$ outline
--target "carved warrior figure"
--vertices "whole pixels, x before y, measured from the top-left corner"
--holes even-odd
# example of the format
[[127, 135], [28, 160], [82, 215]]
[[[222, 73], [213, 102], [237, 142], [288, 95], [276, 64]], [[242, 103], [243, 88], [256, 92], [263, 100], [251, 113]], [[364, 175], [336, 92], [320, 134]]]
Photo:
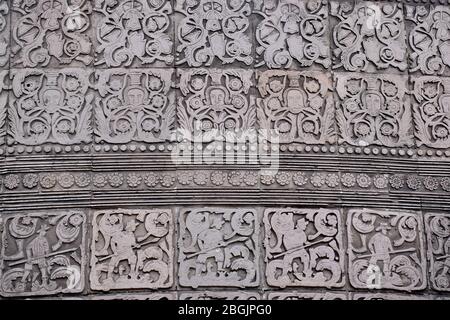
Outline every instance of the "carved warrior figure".
[[283, 288], [289, 286], [311, 286], [340, 287], [344, 285], [342, 232], [339, 212], [335, 210], [317, 209], [267, 209], [264, 214], [265, 236], [264, 244], [266, 248], [266, 277], [269, 285]]
[[247, 65], [251, 65], [253, 61], [252, 52], [252, 46], [249, 35], [249, 28], [250, 24], [249, 17], [252, 11], [251, 6], [252, 0], [177, 0], [175, 10], [181, 13], [185, 16], [180, 22], [176, 31], [179, 44], [177, 48], [177, 54], [181, 56], [176, 63], [181, 64], [186, 63], [191, 67], [210, 66], [217, 57], [223, 64], [229, 64], [235, 62], [241, 62]]
[[9, 116], [9, 133], [11, 137], [10, 144], [16, 143], [31, 146], [49, 143], [55, 143], [63, 145], [71, 145], [91, 142], [91, 102], [94, 96], [88, 92], [89, 84], [88, 77], [90, 72], [79, 69], [47, 70], [24, 69], [14, 71], [12, 87], [14, 95], [10, 101]]
[[173, 251], [172, 242], [172, 219], [171, 212], [167, 210], [108, 210], [96, 212], [94, 218], [94, 228], [93, 241], [91, 247], [91, 269], [90, 279], [92, 289], [107, 291], [111, 289], [146, 288], [166, 288], [172, 286], [172, 255]]
[[440, 75], [448, 72], [450, 65], [450, 9], [446, 6], [436, 6], [429, 9], [423, 6], [406, 6], [406, 20], [412, 22], [413, 27], [409, 36], [409, 44], [412, 51], [410, 58], [412, 63], [410, 72], [414, 72], [419, 71], [427, 75]]
[[427, 232], [428, 252], [427, 256], [430, 262], [429, 268], [430, 272], [431, 284], [434, 289], [441, 291], [450, 291], [450, 216], [446, 214], [435, 214], [427, 213], [425, 219]]
[[433, 148], [445, 149], [450, 148], [450, 78], [442, 77], [422, 76], [424, 77], [413, 78], [414, 87], [413, 94], [414, 98], [413, 103], [414, 118], [416, 142], [418, 147], [425, 146]]
[[343, 2], [331, 0], [330, 14], [337, 19], [337, 23], [333, 28], [333, 40], [336, 48], [333, 52], [334, 58], [333, 68], [343, 68], [347, 71], [368, 71], [373, 72], [377, 70], [384, 70], [390, 68], [399, 71], [406, 71], [407, 66], [406, 55], [405, 27], [404, 25], [402, 4], [392, 3], [382, 3], [365, 1]]
[[91, 1], [85, 0], [37, 0], [27, 1], [13, 0], [13, 15], [12, 38], [15, 44], [12, 48], [13, 57], [12, 64], [24, 67], [40, 67], [49, 65], [53, 60], [56, 65], [68, 65], [76, 61], [81, 65], [89, 65], [92, 61], [91, 50], [92, 46], [91, 39], [86, 35], [90, 25], [89, 16], [92, 11]]
[[198, 69], [194, 70], [179, 70], [180, 82], [180, 89], [183, 96], [179, 98], [177, 114], [180, 128], [180, 133], [184, 139], [207, 142], [223, 137], [238, 138], [242, 135], [250, 134], [251, 130], [255, 128], [255, 102], [252, 94], [248, 100], [247, 96], [251, 85], [252, 71], [239, 69], [228, 69], [224, 70], [214, 69]]
[[169, 35], [172, 34], [170, 28], [170, 20], [169, 16], [172, 12], [171, 2], [164, 0], [128, 0], [124, 1], [110, 0], [95, 0], [95, 11], [102, 15], [97, 26], [97, 39], [100, 44], [96, 51], [101, 56], [95, 64], [100, 65], [105, 64], [109, 67], [130, 66], [134, 61], [138, 61], [142, 65], [152, 64], [160, 60], [169, 66], [174, 60], [172, 52], [173, 42]]
[[348, 215], [349, 265], [350, 282], [356, 288], [368, 288], [406, 290], [420, 290], [426, 287], [424, 244], [422, 239], [423, 229], [421, 221], [414, 214], [404, 213], [383, 212], [363, 209], [364, 210], [350, 210]]
[[256, 11], [263, 19], [258, 25], [256, 32], [256, 38], [260, 46], [256, 50], [258, 54], [263, 56], [263, 60], [257, 66], [265, 64], [270, 68], [290, 68], [296, 60], [301, 67], [308, 67], [316, 63], [321, 65], [325, 68], [329, 67], [331, 63], [329, 48], [328, 33], [328, 10], [327, 1], [317, 0], [302, 1], [292, 0], [280, 0], [277, 7], [275, 1], [259, 1], [260, 5], [255, 4]]
[[12, 216], [5, 219], [2, 241], [4, 245], [2, 251], [1, 289], [0, 294], [6, 296], [47, 295], [62, 293], [81, 292], [84, 285], [83, 277], [84, 267], [84, 228], [85, 218], [84, 214], [75, 212], [58, 214], [50, 214], [37, 213]]
[[259, 79], [258, 88], [263, 99], [257, 98], [257, 111], [259, 128], [270, 130], [268, 135], [270, 141], [274, 135], [279, 143], [287, 143], [298, 142], [308, 144], [322, 144], [335, 142], [334, 121], [334, 109], [332, 96], [330, 92], [332, 87], [330, 79], [324, 74], [313, 72], [279, 71], [266, 71], [258, 75]]
[[412, 146], [413, 140], [411, 121], [411, 111], [409, 107], [406, 84], [408, 78], [394, 75], [370, 75], [343, 73], [337, 73], [335, 77], [337, 95], [339, 99], [339, 104], [336, 116], [340, 136], [339, 143], [345, 143], [362, 147], [372, 145], [391, 147]]
[[167, 141], [172, 139], [176, 116], [175, 111], [175, 98], [171, 86], [172, 69], [159, 70], [155, 69], [117, 69], [111, 70], [97, 71], [96, 75], [98, 79], [97, 87], [100, 97], [95, 100], [96, 107], [95, 112], [96, 126], [95, 130], [96, 142], [121, 143], [127, 143], [133, 141], [150, 143]]
[[179, 241], [180, 252], [179, 257], [180, 266], [179, 273], [179, 280], [181, 285], [195, 288], [199, 286], [218, 286], [249, 287], [258, 286], [259, 280], [257, 264], [258, 260], [258, 225], [255, 210], [233, 209], [197, 209], [184, 211], [181, 215], [181, 235]]

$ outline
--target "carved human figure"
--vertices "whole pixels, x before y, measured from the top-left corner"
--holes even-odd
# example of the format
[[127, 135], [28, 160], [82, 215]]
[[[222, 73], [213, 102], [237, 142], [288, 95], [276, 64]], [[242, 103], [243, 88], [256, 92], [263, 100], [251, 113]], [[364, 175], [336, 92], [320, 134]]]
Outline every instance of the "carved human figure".
[[391, 240], [387, 235], [387, 231], [391, 229], [386, 223], [380, 223], [380, 225], [374, 230], [378, 231], [372, 236], [368, 242], [368, 248], [372, 255], [369, 261], [370, 265], [375, 265], [378, 261], [382, 261], [383, 265], [383, 272], [385, 276], [390, 276], [390, 272], [389, 268], [390, 264], [390, 253], [394, 251]]
[[[42, 284], [44, 286], [47, 284], [48, 278], [47, 270], [48, 266], [46, 259], [46, 256], [51, 252], [49, 243], [46, 237], [47, 231], [49, 227], [42, 225], [38, 232], [38, 234], [26, 247], [26, 251], [27, 261], [24, 266], [25, 271], [22, 278], [22, 282], [26, 282], [30, 275], [33, 271], [33, 265], [37, 265], [40, 270], [41, 274]], [[37, 275], [33, 273], [33, 277], [32, 282], [36, 279]]]
[[[283, 239], [283, 243], [287, 253], [284, 257], [284, 261], [283, 262], [285, 267], [283, 270], [282, 276], [287, 276], [289, 270], [295, 273], [293, 275], [298, 274], [298, 268], [301, 267], [304, 277], [311, 277], [312, 273], [310, 265], [310, 257], [308, 252], [306, 248], [308, 245], [307, 236], [305, 232], [308, 222], [303, 218], [297, 220], [296, 225], [294, 229], [286, 232]], [[301, 265], [297, 264], [294, 260], [300, 257]]]
[[223, 250], [216, 250], [224, 246], [224, 235], [221, 229], [224, 223], [221, 219], [217, 219], [211, 224], [211, 228], [205, 230], [199, 233], [198, 238], [198, 245], [202, 253], [198, 255], [197, 260], [196, 272], [199, 276], [203, 272], [207, 272], [207, 260], [213, 257], [217, 265], [218, 272], [222, 273], [224, 268], [223, 263], [225, 258]]
[[440, 258], [444, 260], [442, 269], [437, 276], [438, 277], [446, 277], [450, 270], [450, 236], [446, 241], [443, 248], [444, 255], [441, 257]]

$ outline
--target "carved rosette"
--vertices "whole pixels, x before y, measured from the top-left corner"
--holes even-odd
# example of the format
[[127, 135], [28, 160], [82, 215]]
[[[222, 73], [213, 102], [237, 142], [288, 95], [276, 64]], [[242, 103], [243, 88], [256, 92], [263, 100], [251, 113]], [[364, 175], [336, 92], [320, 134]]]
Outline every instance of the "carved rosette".
[[277, 3], [274, 1], [261, 1], [255, 5], [255, 13], [260, 15], [263, 19], [259, 23], [256, 30], [256, 39], [259, 45], [256, 49], [260, 62], [257, 66], [265, 65], [270, 68], [290, 68], [294, 66], [309, 67], [315, 64], [327, 68], [331, 65], [330, 53], [328, 35], [328, 0], [323, 0], [296, 1], [290, 0], [282, 0]]
[[137, 289], [141, 288], [154, 289], [171, 287], [173, 282], [173, 247], [172, 243], [173, 229], [173, 221], [171, 209], [158, 209], [152, 210], [148, 209], [124, 210], [116, 210], [95, 211], [93, 219], [93, 237], [91, 245], [91, 264], [90, 281], [92, 290]]
[[88, 66], [93, 62], [92, 52], [92, 41], [90, 35], [90, 16], [92, 12], [91, 0], [40, 0], [30, 1], [12, 0], [12, 38], [13, 42], [11, 63], [13, 67], [27, 67], [62, 66]]
[[111, 69], [113, 70], [96, 71], [97, 80], [96, 86], [99, 96], [95, 102], [95, 118], [96, 122], [95, 133], [97, 143], [122, 144], [132, 142], [153, 143], [170, 141], [174, 134], [176, 115], [175, 94], [171, 87], [173, 69]]
[[195, 288], [204, 286], [233, 287], [256, 287], [259, 283], [259, 224], [256, 211], [251, 209], [225, 209], [206, 208], [202, 209], [187, 209], [182, 211], [179, 218], [180, 227], [179, 248], [179, 268], [178, 272], [180, 285]]
[[9, 62], [10, 54], [10, 9], [8, 0], [0, 0], [0, 68], [7, 67]]
[[338, 100], [336, 119], [339, 130], [339, 144], [347, 143], [351, 145], [363, 147], [371, 145], [376, 145], [388, 147], [395, 147], [412, 146], [413, 142], [412, 127], [411, 123], [412, 119], [407, 88], [407, 77], [394, 75], [371, 75], [354, 73], [335, 73], [336, 92]]
[[91, 122], [93, 94], [89, 91], [89, 77], [92, 71], [83, 69], [64, 69], [60, 70], [52, 69], [43, 70], [39, 69], [13, 69], [12, 74], [12, 92], [9, 104], [9, 145], [39, 146], [50, 144], [55, 144], [67, 146], [90, 143], [92, 131]]
[[349, 273], [351, 285], [356, 288], [373, 289], [390, 289], [408, 291], [421, 290], [427, 287], [425, 253], [423, 236], [424, 232], [422, 221], [418, 214], [402, 212], [391, 212], [367, 209], [355, 209], [349, 211], [347, 223], [348, 241]]
[[334, 109], [332, 93], [331, 75], [317, 72], [275, 71], [267, 71], [259, 74], [258, 88], [262, 98], [257, 98], [257, 115], [259, 128], [268, 131], [267, 135], [270, 142], [274, 136], [277, 142], [282, 143], [326, 144], [335, 142], [334, 118]]
[[228, 64], [236, 62], [245, 65], [251, 65], [253, 62], [253, 47], [250, 38], [250, 22], [249, 17], [252, 12], [252, 1], [248, 0], [194, 0], [190, 1], [176, 0], [176, 5], [175, 10], [183, 15], [178, 25], [176, 31], [178, 44], [177, 49], [177, 64], [187, 64], [191, 67], [209, 66], [215, 61], [219, 61], [223, 64]]
[[341, 68], [347, 71], [368, 72], [374, 72], [378, 70], [393, 70], [402, 72], [407, 70], [407, 54], [403, 13], [403, 5], [397, 3], [364, 1], [342, 2], [333, 0], [330, 4], [331, 15], [335, 17], [336, 23], [333, 27], [333, 40], [335, 48], [333, 52], [333, 68]]
[[445, 291], [450, 292], [450, 219], [450, 215], [446, 214], [439, 214], [429, 213], [425, 215], [425, 223], [427, 235], [427, 256], [429, 263], [430, 282], [433, 289], [440, 291]]
[[264, 244], [266, 251], [265, 261], [266, 265], [266, 278], [268, 285], [282, 288], [289, 287], [341, 287], [345, 285], [344, 262], [344, 252], [342, 236], [343, 228], [339, 211], [332, 209], [274, 209], [265, 209], [264, 215], [265, 235]]
[[449, 74], [450, 60], [450, 8], [447, 6], [434, 6], [430, 7], [420, 6], [406, 6], [405, 19], [412, 24], [409, 34], [409, 45], [411, 52], [409, 57], [411, 62], [410, 72], [420, 72], [426, 75], [436, 75]]
[[58, 213], [38, 212], [34, 213], [11, 215], [5, 215], [3, 223], [1, 256], [0, 263], [1, 267], [0, 276], [1, 282], [0, 295], [7, 297], [16, 296], [54, 295], [61, 293], [78, 293], [83, 291], [84, 285], [84, 273], [86, 260], [85, 249], [86, 218], [84, 213], [76, 211], [67, 211]]
[[190, 70], [177, 70], [180, 78], [180, 89], [182, 96], [178, 98], [178, 105], [177, 114], [179, 125], [179, 135], [184, 139], [191, 141], [211, 142], [222, 137], [227, 137], [231, 139], [238, 139], [243, 136], [251, 134], [255, 128], [256, 117], [255, 106], [255, 97], [249, 91], [252, 84], [252, 71], [240, 69], [194, 69]]
[[161, 0], [136, 0], [114, 1], [105, 1], [97, 0], [94, 9], [98, 20], [96, 28], [96, 37], [98, 44], [96, 49], [97, 55], [95, 65], [104, 65], [107, 67], [125, 67], [133, 65], [148, 65], [160, 62], [167, 65], [171, 65], [174, 60], [173, 51], [173, 38], [172, 26], [170, 16], [173, 12], [171, 1]]
[[414, 97], [413, 106], [416, 143], [419, 148], [424, 145], [431, 148], [444, 149], [450, 148], [450, 78], [442, 77], [425, 76], [411, 79], [414, 85], [413, 95]]

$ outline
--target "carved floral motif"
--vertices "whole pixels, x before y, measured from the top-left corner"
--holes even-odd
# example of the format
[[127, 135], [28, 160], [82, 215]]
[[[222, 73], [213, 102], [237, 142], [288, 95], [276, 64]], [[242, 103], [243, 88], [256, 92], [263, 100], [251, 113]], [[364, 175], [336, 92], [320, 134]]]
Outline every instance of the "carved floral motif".
[[8, 0], [0, 0], [0, 68], [4, 67], [8, 64], [9, 60], [10, 52], [10, 27], [9, 29], [10, 23], [10, 8], [8, 4]]

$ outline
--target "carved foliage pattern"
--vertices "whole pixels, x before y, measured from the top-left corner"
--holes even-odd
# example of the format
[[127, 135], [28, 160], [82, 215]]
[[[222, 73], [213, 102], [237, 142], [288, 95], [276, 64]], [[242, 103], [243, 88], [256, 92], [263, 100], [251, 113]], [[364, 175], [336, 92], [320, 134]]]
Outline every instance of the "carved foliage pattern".
[[265, 235], [264, 244], [266, 251], [266, 277], [268, 285], [283, 288], [288, 286], [317, 287], [341, 287], [345, 284], [344, 267], [344, 255], [342, 239], [342, 225], [339, 210], [317, 209], [267, 209], [264, 214]]
[[9, 39], [10, 37], [10, 30], [9, 25], [10, 23], [9, 18], [10, 8], [8, 4], [8, 0], [0, 0], [0, 68], [5, 66], [9, 63], [10, 47]]
[[201, 209], [185, 210], [180, 214], [179, 263], [179, 285], [192, 287], [205, 286], [255, 287], [259, 284], [258, 262], [259, 258], [259, 226], [256, 211], [249, 209], [222, 209], [207, 208]]

